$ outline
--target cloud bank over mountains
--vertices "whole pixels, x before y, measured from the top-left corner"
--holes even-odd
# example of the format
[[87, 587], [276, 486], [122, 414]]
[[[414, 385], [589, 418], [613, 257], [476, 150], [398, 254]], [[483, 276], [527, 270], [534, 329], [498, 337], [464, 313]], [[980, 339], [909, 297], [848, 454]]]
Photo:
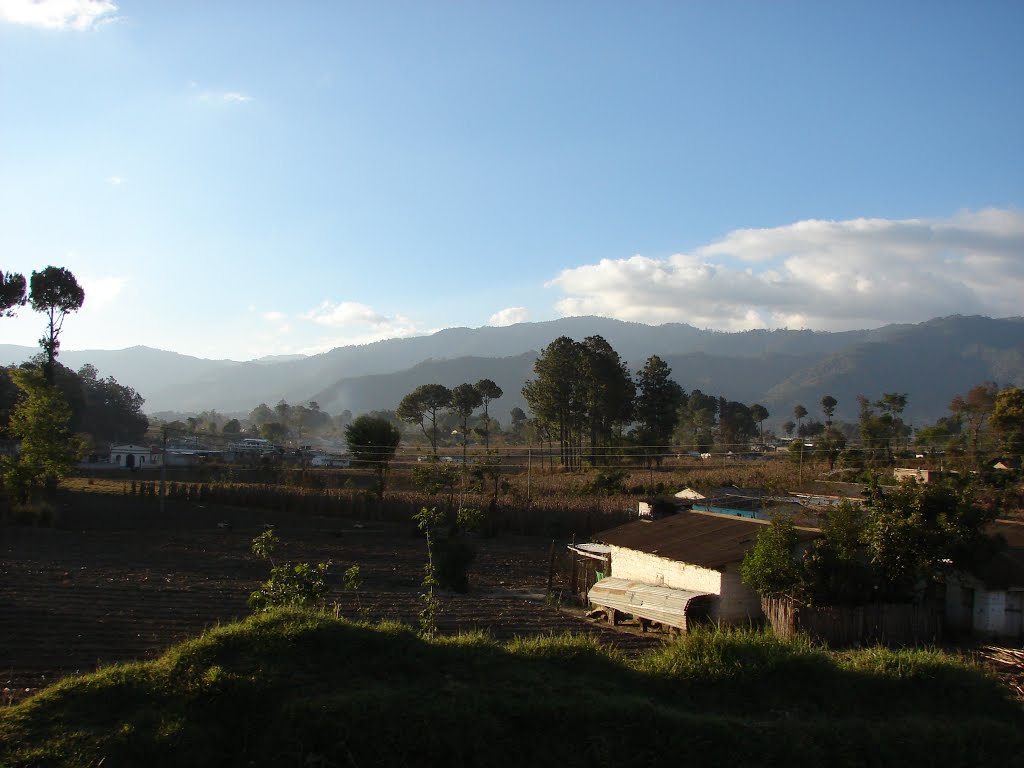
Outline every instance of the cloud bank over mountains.
[[555, 307], [564, 316], [598, 315], [645, 323], [685, 322], [695, 326], [728, 331], [783, 327], [828, 330], [870, 328], [956, 313], [1002, 317], [1022, 314], [1021, 297], [1024, 293], [1024, 214], [1013, 210], [991, 209], [978, 212], [965, 212], [946, 219], [858, 219], [843, 221], [807, 220], [772, 228], [737, 230], [706, 246], [660, 259], [637, 255], [564, 270], [546, 284], [566, 294]]

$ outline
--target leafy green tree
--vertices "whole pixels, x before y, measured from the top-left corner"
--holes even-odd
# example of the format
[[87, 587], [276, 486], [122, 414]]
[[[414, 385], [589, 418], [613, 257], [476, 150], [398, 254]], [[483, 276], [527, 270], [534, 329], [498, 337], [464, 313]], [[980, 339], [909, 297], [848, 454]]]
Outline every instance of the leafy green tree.
[[264, 423], [260, 427], [260, 434], [266, 439], [272, 443], [277, 444], [284, 442], [288, 435], [288, 430], [286, 426], [279, 422]]
[[527, 416], [524, 410], [516, 406], [511, 409], [510, 415], [512, 432], [518, 436], [522, 433], [524, 427], [527, 421]]
[[15, 313], [14, 308], [22, 306], [26, 303], [26, 281], [23, 275], [13, 272], [5, 273], [0, 269], [0, 316], [12, 317]]
[[972, 457], [977, 457], [982, 433], [995, 408], [998, 389], [996, 385], [992, 382], [972, 387], [965, 396], [957, 394], [950, 403], [950, 411], [957, 417], [966, 422], [969, 439], [969, 445]]
[[755, 545], [745, 556], [741, 564], [741, 577], [743, 582], [761, 594], [774, 597], [796, 597], [801, 590], [802, 582], [801, 568], [795, 556], [796, 547], [799, 541], [794, 524], [791, 519], [776, 515], [771, 521], [758, 535]]
[[59, 389], [46, 381], [39, 369], [10, 369], [9, 375], [21, 393], [21, 399], [14, 408], [10, 418], [9, 433], [20, 442], [20, 454], [4, 459], [4, 481], [18, 502], [25, 502], [44, 488], [54, 491], [57, 481], [71, 470], [81, 454], [81, 441], [69, 431], [71, 410]]
[[84, 303], [85, 295], [84, 291], [70, 271], [64, 268], [49, 266], [40, 272], [33, 271], [31, 276], [29, 301], [34, 311], [46, 314], [48, 319], [47, 332], [39, 341], [47, 357], [43, 370], [47, 382], [54, 383], [54, 361], [58, 354], [59, 338], [66, 315], [79, 310]]
[[812, 604], [827, 605], [855, 605], [870, 602], [872, 595], [872, 573], [870, 564], [861, 541], [863, 535], [865, 516], [859, 505], [845, 500], [828, 509], [821, 527], [821, 535], [812, 545], [802, 561], [805, 599]]
[[792, 437], [796, 426], [795, 422], [788, 420], [782, 424], [783, 430], [788, 437]]
[[917, 429], [914, 440], [915, 444], [923, 448], [933, 451], [944, 448], [948, 449], [956, 447], [962, 447], [963, 442], [962, 425], [962, 418], [958, 415], [940, 417], [934, 424]]
[[372, 468], [376, 477], [376, 491], [378, 502], [383, 500], [389, 468], [401, 439], [400, 430], [388, 420], [367, 415], [361, 415], [344, 429], [349, 451], [357, 462]]
[[1024, 454], [1024, 390], [1017, 388], [1006, 388], [997, 394], [992, 412], [991, 423], [1000, 441], [1000, 448], [1005, 454], [1018, 457]]
[[724, 397], [719, 399], [718, 431], [720, 443], [726, 451], [737, 448], [746, 443], [756, 435], [756, 424], [749, 409], [745, 404], [734, 401], [727, 401]]
[[891, 458], [894, 444], [899, 440], [909, 435], [909, 430], [900, 417], [907, 401], [907, 395], [903, 393], [885, 393], [881, 399], [872, 404], [865, 396], [859, 395], [857, 399], [860, 407], [859, 427], [860, 437], [865, 459], [872, 463], [888, 462]]
[[991, 554], [991, 544], [983, 529], [996, 515], [995, 510], [986, 510], [975, 504], [969, 492], [942, 485], [907, 482], [894, 490], [886, 491], [876, 486], [871, 489], [868, 514], [862, 538], [869, 552], [878, 583], [880, 597], [894, 600], [909, 599], [922, 584], [947, 567], [970, 571]]
[[620, 435], [624, 426], [632, 420], [636, 389], [628, 368], [617, 353], [603, 337], [595, 335], [586, 338], [580, 346], [584, 395], [584, 417], [588, 432], [592, 463], [596, 463], [596, 453], [593, 449], [613, 446], [615, 435]]
[[642, 369], [637, 374], [637, 391], [635, 407], [635, 417], [638, 423], [636, 437], [649, 456], [653, 454], [657, 465], [661, 464], [663, 456], [680, 421], [680, 410], [687, 399], [682, 387], [671, 378], [672, 370], [658, 355], [649, 357]]
[[485, 450], [489, 450], [489, 442], [490, 426], [491, 420], [489, 414], [489, 406], [492, 401], [503, 397], [503, 390], [493, 381], [489, 379], [481, 379], [475, 384], [476, 388], [480, 395], [482, 404], [484, 411], [483, 420], [483, 424], [485, 444]]
[[225, 423], [222, 429], [222, 433], [226, 435], [239, 435], [241, 432], [241, 426], [240, 421], [236, 418], [232, 418]]
[[838, 405], [838, 401], [830, 395], [826, 395], [822, 397], [821, 402], [822, 411], [825, 417], [825, 423], [827, 427], [831, 426], [835, 409]]
[[463, 457], [464, 465], [466, 460], [469, 427], [469, 423], [474, 411], [482, 405], [483, 399], [481, 392], [474, 384], [464, 383], [457, 386], [451, 390], [449, 411], [459, 419], [460, 431], [462, 439]]
[[149, 426], [149, 420], [142, 411], [145, 400], [131, 387], [119, 384], [112, 376], [100, 378], [95, 368], [87, 364], [79, 370], [76, 378], [81, 394], [79, 399], [82, 405], [77, 409], [73, 405], [72, 431], [90, 434], [96, 442], [134, 442], [143, 440]]
[[249, 423], [258, 426], [271, 422], [275, 420], [275, 412], [265, 403], [260, 403], [256, 408], [251, 411], [247, 419]]
[[695, 450], [703, 452], [709, 451], [713, 447], [714, 439], [714, 430], [717, 424], [717, 418], [719, 402], [718, 398], [705, 394], [699, 389], [695, 389], [684, 399], [684, 404], [679, 413], [680, 421], [676, 431], [681, 445], [690, 446]]
[[540, 427], [558, 441], [562, 466], [573, 467], [577, 465], [579, 443], [586, 412], [586, 391], [582, 383], [583, 357], [581, 346], [571, 338], [563, 336], [556, 339], [543, 349], [534, 364], [535, 379], [527, 381], [521, 392]]
[[750, 414], [752, 419], [758, 424], [760, 441], [764, 444], [763, 421], [769, 418], [770, 413], [763, 405], [754, 403], [754, 405], [750, 406]]
[[291, 416], [292, 407], [283, 399], [281, 399], [274, 408], [278, 422], [285, 426], [289, 425]]
[[430, 444], [434, 455], [436, 455], [438, 439], [437, 431], [439, 413], [448, 408], [451, 402], [451, 391], [445, 386], [438, 384], [426, 384], [418, 386], [415, 390], [404, 397], [400, 403], [396, 413], [401, 420], [413, 424], [418, 425]]
[[794, 407], [793, 411], [793, 415], [796, 420], [798, 430], [802, 423], [802, 419], [808, 415], [808, 410], [801, 404], [799, 404]]

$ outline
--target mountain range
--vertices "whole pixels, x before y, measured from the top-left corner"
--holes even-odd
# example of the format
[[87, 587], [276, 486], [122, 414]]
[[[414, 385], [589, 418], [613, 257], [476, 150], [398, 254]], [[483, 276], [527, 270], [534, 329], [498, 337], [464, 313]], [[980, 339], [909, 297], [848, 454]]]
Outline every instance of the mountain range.
[[[732, 333], [703, 330], [684, 324], [647, 325], [595, 317], [576, 317], [504, 327], [451, 328], [426, 336], [341, 347], [312, 357], [278, 356], [245, 362], [203, 359], [141, 346], [118, 350], [61, 351], [59, 361], [74, 369], [91, 362], [100, 372], [136, 389], [146, 400], [145, 411], [191, 413], [214, 409], [223, 413], [246, 414], [261, 402], [272, 405], [283, 399], [294, 405], [314, 400], [328, 413], [394, 409], [403, 396], [422, 383], [439, 383], [451, 386], [488, 377], [500, 385], [506, 394], [492, 406], [492, 414], [504, 422], [513, 406], [526, 407], [520, 391], [540, 350], [560, 335], [580, 340], [591, 335], [603, 336], [635, 372], [655, 353], [671, 366], [675, 380], [687, 391], [695, 389], [750, 404], [760, 401], [772, 414], [769, 425], [785, 422], [797, 402], [805, 405], [813, 416], [820, 416], [818, 402], [827, 393], [838, 399], [837, 418], [856, 419], [858, 394], [877, 399], [884, 392], [907, 392], [910, 398], [904, 419], [921, 424], [947, 414], [951, 397], [983, 382], [994, 381], [1000, 386], [1024, 386], [1024, 318], [995, 319], [976, 316], [951, 316], [911, 325], [891, 325], [876, 329], [832, 333], [806, 330], [756, 330]], [[37, 348], [0, 344], [0, 364], [17, 364], [39, 353]]]

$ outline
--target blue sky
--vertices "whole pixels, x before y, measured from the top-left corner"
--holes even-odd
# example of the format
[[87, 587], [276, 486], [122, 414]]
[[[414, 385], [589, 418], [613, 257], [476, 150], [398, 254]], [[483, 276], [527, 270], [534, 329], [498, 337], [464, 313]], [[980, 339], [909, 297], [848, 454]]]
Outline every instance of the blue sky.
[[[305, 352], [440, 329], [593, 314], [651, 323], [675, 321], [730, 331], [754, 327], [862, 328], [952, 314], [1020, 315], [1024, 286], [1024, 48], [1024, 4], [1018, 2], [646, 3], [564, 2], [116, 2], [0, 0], [0, 269], [28, 274], [49, 264], [69, 267], [86, 287], [86, 305], [65, 325], [64, 349], [111, 349], [143, 344], [199, 356], [239, 358]], [[43, 320], [26, 309], [0, 323], [3, 342], [35, 345]]]

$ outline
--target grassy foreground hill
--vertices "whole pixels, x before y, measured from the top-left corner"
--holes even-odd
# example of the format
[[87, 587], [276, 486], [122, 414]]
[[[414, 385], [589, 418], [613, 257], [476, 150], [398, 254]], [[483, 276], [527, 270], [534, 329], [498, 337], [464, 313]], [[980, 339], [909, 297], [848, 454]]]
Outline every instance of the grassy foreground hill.
[[305, 766], [440, 765], [461, 766], [786, 765], [1012, 765], [1024, 748], [1024, 714], [983, 671], [939, 652], [869, 650], [834, 653], [799, 642], [786, 643], [758, 632], [697, 631], [650, 655], [629, 661], [588, 639], [566, 637], [499, 643], [481, 635], [424, 640], [402, 625], [361, 625], [320, 613], [281, 610], [217, 629], [174, 647], [156, 661], [113, 666], [90, 675], [62, 681], [20, 704], [0, 710], [0, 766]]

